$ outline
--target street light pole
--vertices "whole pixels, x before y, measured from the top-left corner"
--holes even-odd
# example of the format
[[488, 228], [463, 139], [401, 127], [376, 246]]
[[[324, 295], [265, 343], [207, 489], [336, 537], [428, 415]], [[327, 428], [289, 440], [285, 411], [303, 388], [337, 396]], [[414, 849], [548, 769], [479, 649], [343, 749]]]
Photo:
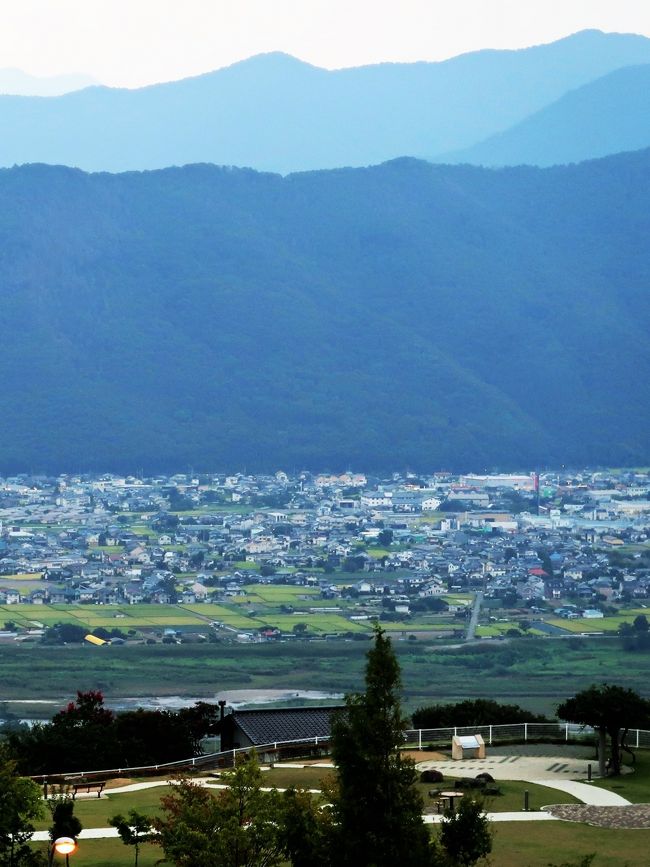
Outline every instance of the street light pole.
[[65, 855], [66, 863], [66, 867], [69, 867], [69, 855], [75, 853], [78, 847], [75, 839], [70, 837], [59, 837], [54, 842], [53, 847], [57, 854]]

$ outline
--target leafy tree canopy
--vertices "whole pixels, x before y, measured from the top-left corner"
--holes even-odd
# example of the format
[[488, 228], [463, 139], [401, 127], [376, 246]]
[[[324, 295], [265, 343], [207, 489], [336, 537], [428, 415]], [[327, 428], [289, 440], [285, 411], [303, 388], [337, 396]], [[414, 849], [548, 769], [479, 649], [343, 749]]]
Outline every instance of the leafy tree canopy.
[[[603, 735], [609, 735], [611, 744], [610, 770], [613, 775], [619, 774], [621, 767], [621, 748], [625, 743], [625, 735], [630, 727], [646, 728], [650, 727], [650, 703], [633, 690], [621, 686], [604, 683], [600, 685], [593, 685], [560, 704], [557, 709], [558, 716], [565, 721], [593, 727]], [[602, 774], [604, 759], [602, 748], [600, 757]]]
[[489, 699], [467, 700], [453, 704], [440, 704], [422, 707], [415, 711], [412, 717], [413, 727], [418, 728], [441, 728], [459, 726], [479, 726], [542, 721], [546, 721], [545, 717], [533, 713], [517, 705], [505, 704]]

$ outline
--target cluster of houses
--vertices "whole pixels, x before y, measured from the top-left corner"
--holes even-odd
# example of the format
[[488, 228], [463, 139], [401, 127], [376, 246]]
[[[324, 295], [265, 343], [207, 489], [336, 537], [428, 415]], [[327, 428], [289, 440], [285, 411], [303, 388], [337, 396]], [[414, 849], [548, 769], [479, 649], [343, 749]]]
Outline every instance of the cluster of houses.
[[45, 477], [24, 475], [0, 479], [0, 604], [118, 604], [223, 601], [245, 594], [245, 585], [262, 581], [317, 587], [323, 600], [359, 599], [358, 617], [366, 616], [363, 599], [376, 599], [384, 616], [404, 618], [436, 608], [430, 599], [481, 588], [487, 608], [555, 608], [557, 616], [601, 617], [604, 606], [650, 596], [650, 511], [650, 479], [647, 473], [633, 471], [614, 474], [593, 471], [508, 475], [398, 474], [382, 479], [357, 473], [289, 475], [281, 471], [271, 475], [183, 474], [145, 478], [102, 475]]

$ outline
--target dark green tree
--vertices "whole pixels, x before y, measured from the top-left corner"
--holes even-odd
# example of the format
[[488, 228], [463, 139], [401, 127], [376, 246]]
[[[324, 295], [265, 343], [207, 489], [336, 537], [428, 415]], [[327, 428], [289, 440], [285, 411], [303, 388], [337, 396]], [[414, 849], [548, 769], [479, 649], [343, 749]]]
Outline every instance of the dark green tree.
[[459, 867], [470, 867], [489, 854], [492, 848], [492, 835], [487, 817], [483, 809], [482, 803], [466, 795], [461, 800], [455, 812], [448, 811], [444, 818], [440, 828], [440, 842], [450, 864]]
[[31, 850], [28, 844], [34, 831], [33, 820], [40, 818], [44, 814], [40, 788], [32, 781], [17, 774], [15, 761], [10, 758], [2, 746], [0, 752], [0, 863], [9, 867], [21, 867], [42, 862], [42, 858]]
[[605, 683], [599, 686], [595, 684], [559, 705], [557, 709], [558, 716], [563, 720], [593, 727], [599, 733], [599, 770], [601, 777], [606, 775], [606, 737], [610, 737], [610, 763], [609, 770], [612, 776], [620, 774], [621, 768], [621, 749], [626, 749], [625, 740], [630, 727], [647, 728], [650, 724], [650, 703], [633, 690], [619, 686]]
[[412, 720], [414, 728], [442, 728], [452, 726], [478, 726], [542, 721], [546, 721], [545, 717], [534, 714], [517, 705], [503, 704], [491, 699], [474, 699], [452, 704], [440, 704], [419, 708], [413, 714]]
[[290, 788], [282, 794], [280, 827], [285, 854], [293, 867], [328, 867], [337, 863], [337, 854], [332, 846], [333, 832], [331, 810], [321, 808], [309, 792]]
[[378, 543], [381, 547], [389, 547], [392, 543], [394, 538], [394, 534], [392, 530], [388, 529], [383, 529], [378, 535], [377, 539]]
[[633, 623], [633, 627], [636, 632], [642, 633], [646, 633], [650, 630], [650, 625], [647, 618], [645, 614], [639, 614], [634, 618]]
[[167, 862], [183, 867], [273, 867], [283, 860], [283, 844], [280, 820], [280, 801], [277, 792], [262, 792], [262, 775], [254, 757], [246, 761], [238, 762], [234, 770], [221, 776], [228, 787], [218, 795], [184, 778], [174, 785], [172, 794], [162, 798], [164, 817], [154, 820], [154, 826], [158, 832], [155, 839], [162, 847]]
[[152, 837], [153, 826], [151, 818], [131, 808], [126, 817], [120, 813], [108, 819], [110, 825], [116, 828], [123, 843], [134, 847], [135, 867], [137, 867], [139, 858], [139, 849], [142, 844], [150, 841]]
[[75, 804], [71, 796], [67, 791], [63, 790], [53, 795], [47, 803], [51, 813], [52, 824], [48, 830], [50, 840], [48, 854], [48, 860], [51, 865], [54, 860], [54, 842], [60, 837], [69, 837], [75, 840], [83, 828], [82, 824], [74, 812]]
[[403, 867], [420, 867], [434, 863], [434, 853], [427, 830], [422, 820], [423, 802], [414, 785], [417, 778], [414, 763], [400, 753], [406, 721], [402, 713], [399, 695], [401, 685], [400, 668], [390, 640], [382, 629], [376, 626], [373, 646], [367, 656], [364, 692], [347, 696], [345, 709], [333, 721], [331, 734], [332, 754], [337, 768], [336, 785], [332, 793], [335, 838], [334, 844], [339, 865], [373, 865], [377, 867], [399, 864]]

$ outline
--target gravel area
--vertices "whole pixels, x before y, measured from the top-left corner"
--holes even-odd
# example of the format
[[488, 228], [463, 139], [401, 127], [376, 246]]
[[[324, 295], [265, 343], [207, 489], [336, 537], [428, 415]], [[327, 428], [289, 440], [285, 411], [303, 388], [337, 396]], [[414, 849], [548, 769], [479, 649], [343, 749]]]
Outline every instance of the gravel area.
[[559, 818], [568, 821], [580, 822], [604, 828], [617, 829], [650, 829], [650, 804], [642, 804], [619, 807], [570, 804], [546, 806], [542, 809]]

